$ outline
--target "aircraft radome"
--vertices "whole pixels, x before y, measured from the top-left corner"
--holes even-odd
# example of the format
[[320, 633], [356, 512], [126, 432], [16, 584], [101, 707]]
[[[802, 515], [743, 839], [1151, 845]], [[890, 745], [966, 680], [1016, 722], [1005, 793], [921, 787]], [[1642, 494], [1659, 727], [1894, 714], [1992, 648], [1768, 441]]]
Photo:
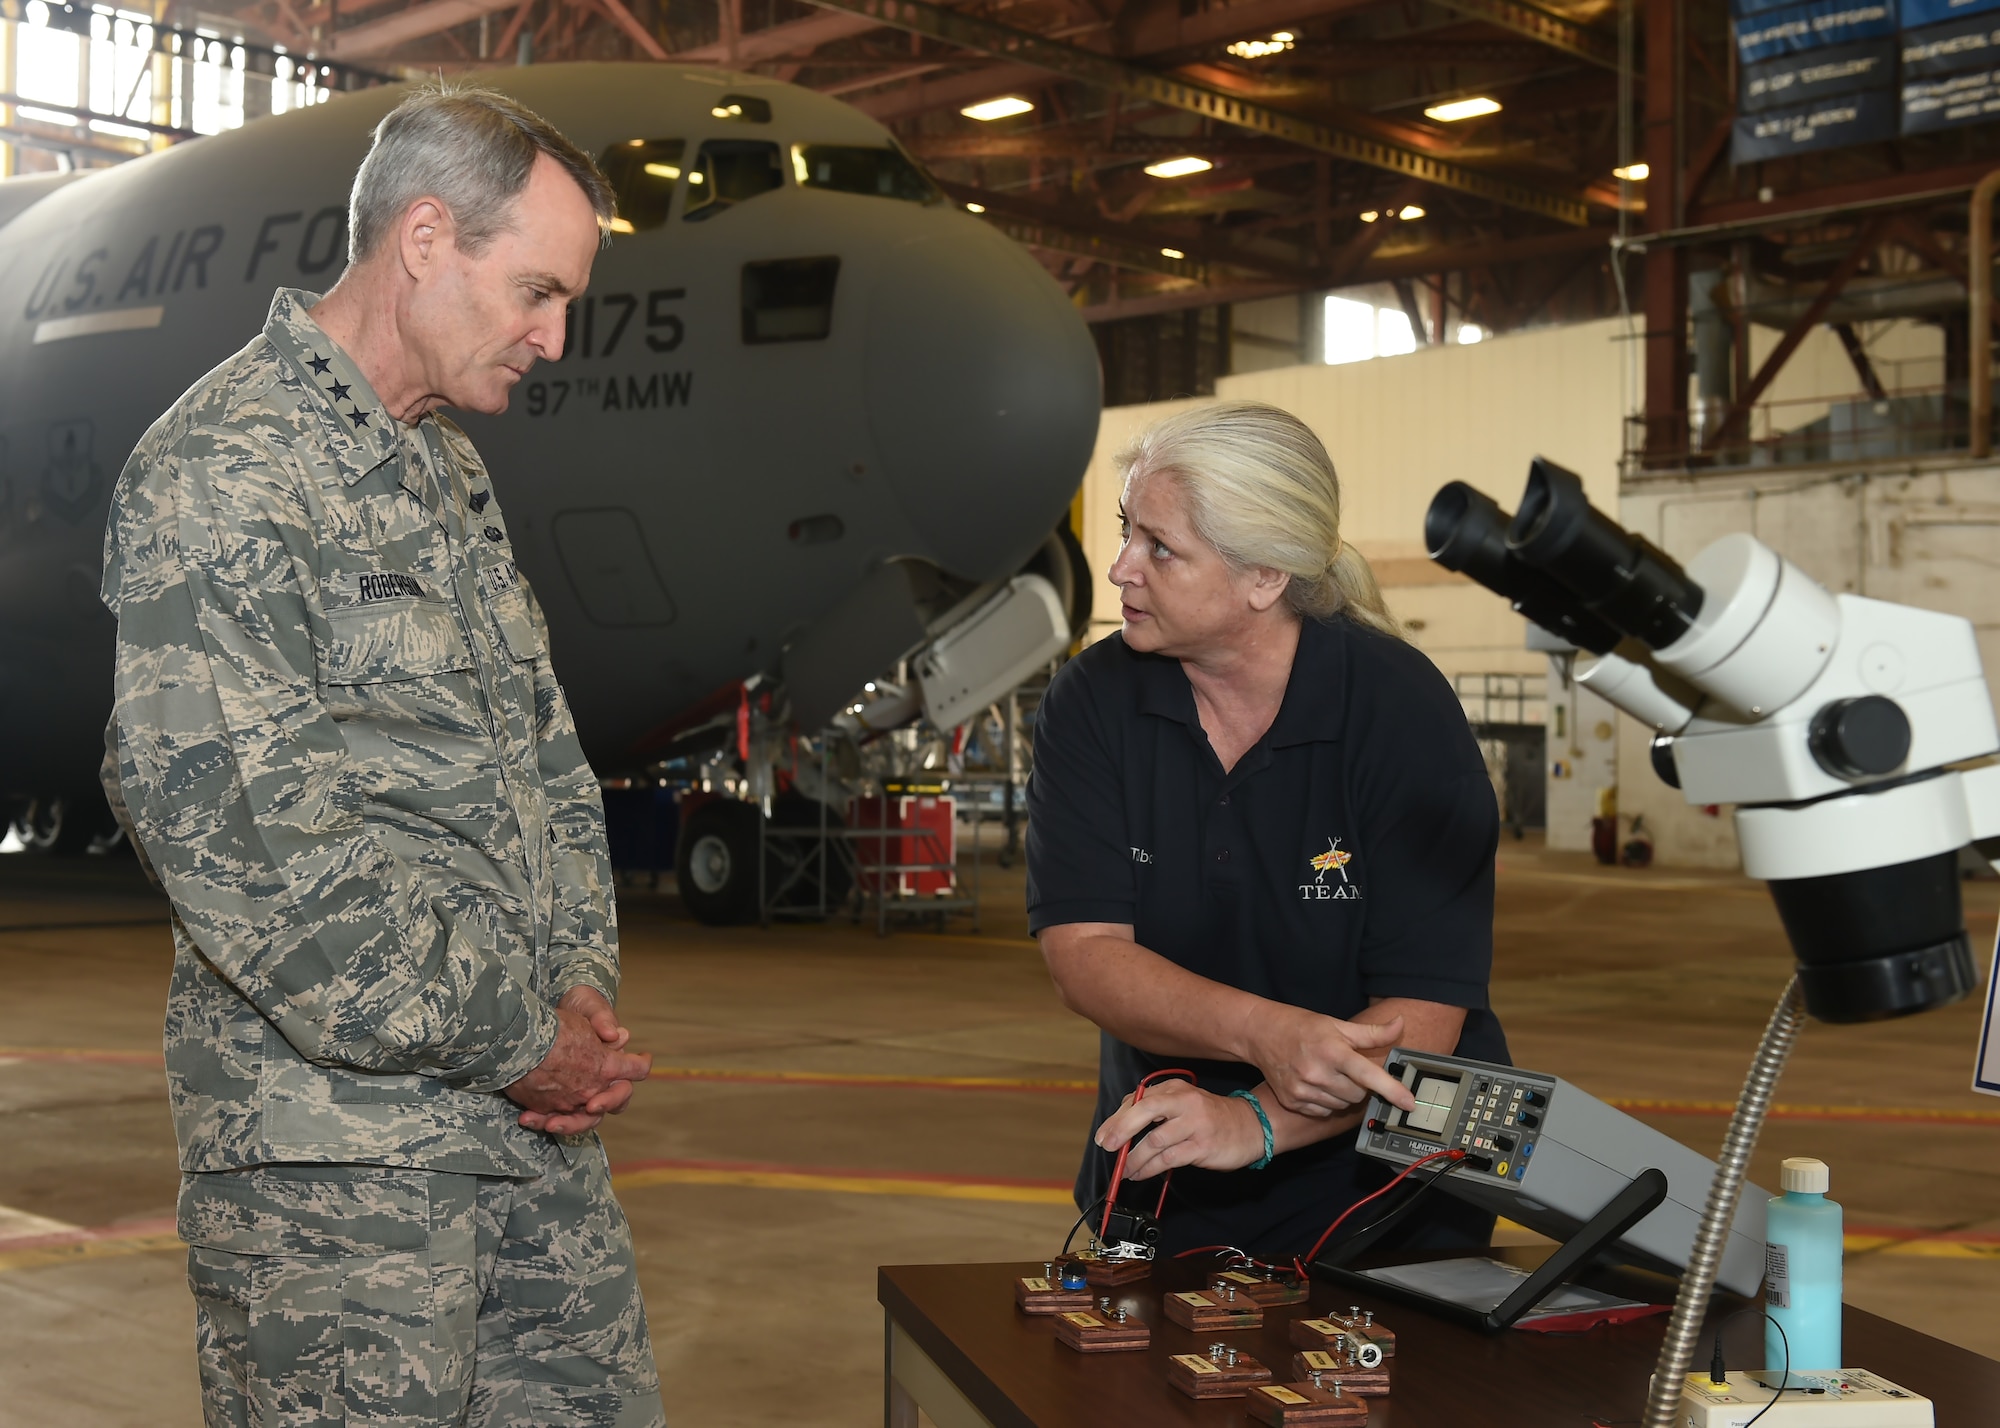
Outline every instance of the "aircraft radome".
[[[1100, 403], [1096, 354], [1081, 316], [1024, 249], [939, 196], [879, 124], [836, 100], [766, 78], [668, 65], [573, 64], [494, 71], [485, 81], [523, 100], [604, 161], [620, 192], [620, 224], [572, 315], [565, 357], [530, 371], [503, 417], [461, 417], [492, 469], [520, 563], [547, 611], [556, 665], [594, 764], [612, 773], [660, 756], [739, 681], [760, 676], [809, 732], [900, 656], [930, 650], [937, 678], [921, 692], [940, 722], [970, 714], [1063, 644], [1085, 587], [1056, 528], [1089, 457]], [[373, 127], [402, 89], [362, 91], [103, 170], [0, 181], [0, 793], [66, 802], [100, 827], [95, 779], [110, 696], [112, 622], [96, 598], [111, 485], [140, 434], [184, 389], [257, 333], [276, 287], [329, 288], [345, 263], [347, 190]]]

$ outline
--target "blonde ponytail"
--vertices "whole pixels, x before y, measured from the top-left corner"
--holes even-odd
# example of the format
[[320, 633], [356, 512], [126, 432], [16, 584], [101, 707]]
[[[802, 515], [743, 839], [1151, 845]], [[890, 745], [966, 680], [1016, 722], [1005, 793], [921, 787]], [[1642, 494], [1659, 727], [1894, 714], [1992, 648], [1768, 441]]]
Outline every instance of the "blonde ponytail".
[[1387, 607], [1367, 559], [1339, 536], [1340, 497], [1337, 475], [1323, 444], [1303, 422], [1281, 409], [1261, 403], [1222, 402], [1171, 415], [1143, 433], [1118, 456], [1117, 465], [1125, 482], [1157, 473], [1175, 481], [1186, 494], [1195, 530], [1235, 569], [1265, 567], [1291, 576], [1285, 599], [1299, 615], [1325, 621], [1341, 614], [1379, 632], [1401, 639], [1404, 632]]
[[1400, 623], [1389, 610], [1371, 566], [1354, 546], [1343, 543], [1328, 571], [1328, 578], [1336, 596], [1336, 609], [1343, 611], [1358, 622], [1387, 635], [1400, 639], [1406, 637]]

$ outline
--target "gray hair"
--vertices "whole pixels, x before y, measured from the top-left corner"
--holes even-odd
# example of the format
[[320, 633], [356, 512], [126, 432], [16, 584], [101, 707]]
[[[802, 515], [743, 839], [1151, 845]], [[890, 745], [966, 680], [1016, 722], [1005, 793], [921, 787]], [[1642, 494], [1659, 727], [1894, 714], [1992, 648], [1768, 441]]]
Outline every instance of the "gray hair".
[[349, 262], [357, 263], [369, 256], [414, 201], [427, 197], [437, 199], [453, 217], [458, 248], [475, 256], [511, 225], [514, 202], [525, 188], [537, 158], [546, 153], [576, 181], [598, 216], [601, 241], [607, 241], [614, 204], [612, 189], [592, 159], [534, 112], [496, 91], [437, 82], [416, 88], [374, 128], [372, 145], [357, 174], [349, 201]]
[[1196, 532], [1234, 569], [1264, 567], [1289, 575], [1286, 602], [1301, 616], [1325, 621], [1339, 614], [1399, 639], [1403, 629], [1388, 608], [1367, 560], [1340, 536], [1340, 488], [1333, 464], [1319, 437], [1302, 420], [1276, 407], [1254, 402], [1226, 401], [1193, 408], [1162, 419], [1120, 452], [1115, 461], [1127, 486], [1153, 474], [1175, 481], [1184, 493]]

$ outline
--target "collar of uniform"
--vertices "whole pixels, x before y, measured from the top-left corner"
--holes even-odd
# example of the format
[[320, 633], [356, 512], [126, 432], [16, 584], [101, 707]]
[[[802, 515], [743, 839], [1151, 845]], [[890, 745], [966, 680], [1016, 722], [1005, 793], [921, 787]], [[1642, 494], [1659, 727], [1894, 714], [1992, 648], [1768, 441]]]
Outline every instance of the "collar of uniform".
[[[1280, 711], [1260, 744], [1275, 748], [1338, 738], [1343, 717], [1346, 651], [1342, 622], [1303, 618], [1299, 641]], [[1199, 732], [1201, 728], [1191, 686], [1177, 659], [1134, 652], [1137, 669], [1140, 712], [1177, 721]]]
[[320, 410], [328, 430], [330, 453], [349, 486], [400, 453], [393, 421], [352, 361], [311, 318], [308, 309], [320, 300], [318, 295], [295, 289], [280, 289], [275, 295], [264, 329], [265, 336], [293, 367], [307, 386], [318, 393]]
[[1299, 642], [1279, 713], [1263, 742], [1272, 749], [1339, 738], [1344, 717], [1347, 662], [1347, 623], [1340, 615], [1325, 621], [1303, 616]]
[[1192, 689], [1179, 660], [1161, 655], [1130, 651], [1135, 663], [1139, 692], [1139, 712], [1182, 723], [1200, 733], [1199, 715], [1193, 700]]

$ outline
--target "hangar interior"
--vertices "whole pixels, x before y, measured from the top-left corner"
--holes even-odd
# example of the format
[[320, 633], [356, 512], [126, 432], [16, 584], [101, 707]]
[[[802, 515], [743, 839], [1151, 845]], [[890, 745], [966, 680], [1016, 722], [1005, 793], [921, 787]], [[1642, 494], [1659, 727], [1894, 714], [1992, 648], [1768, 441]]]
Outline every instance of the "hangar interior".
[[[2000, 464], [1993, 457], [1991, 202], [2000, 183], [2000, 0], [0, 0], [0, 730], [62, 729], [94, 746], [105, 701], [37, 643], [58, 590], [95, 610], [91, 557], [48, 569], [34, 563], [63, 531], [94, 550], [109, 478], [156, 407], [119, 426], [36, 377], [120, 332], [48, 256], [70, 240], [43, 196], [376, 103], [377, 90], [434, 74], [521, 83], [524, 74], [585, 63], [701, 95], [694, 122], [746, 127], [617, 138], [652, 146], [622, 200], [603, 272], [656, 238], [722, 274], [701, 396], [731, 386], [740, 401], [720, 437], [673, 426], [700, 404], [645, 414], [647, 459], [680, 480], [748, 495], [675, 536], [633, 518], [589, 526], [603, 557], [592, 587], [525, 485], [499, 474], [537, 588], [572, 584], [590, 662], [666, 673], [654, 684], [603, 684], [631, 727], [593, 755], [618, 865], [625, 987], [620, 1005], [656, 1060], [632, 1110], [606, 1125], [612, 1179], [633, 1225], [670, 1422], [715, 1425], [872, 1423], [886, 1411], [877, 1265], [1012, 1261], [1055, 1255], [1076, 1210], [1071, 1191], [1099, 1067], [1097, 1030], [1052, 988], [1023, 909], [1023, 790], [1033, 767], [1036, 704], [1052, 673], [1120, 627], [1105, 579], [1120, 544], [1118, 451], [1159, 418], [1221, 399], [1261, 400], [1295, 414], [1332, 455], [1342, 486], [1342, 533], [1369, 561], [1409, 639], [1453, 684], [1485, 756], [1502, 812], [1492, 999], [1519, 1065], [1560, 1075], [1702, 1155], [1714, 1155], [1793, 949], [1765, 886], [1745, 873], [1732, 799], [1696, 802], [1662, 780], [1654, 729], [1577, 678], [1575, 648], [1549, 650], [1506, 599], [1434, 559], [1424, 520], [1435, 493], [1466, 482], [1511, 510], [1539, 456], [1579, 476], [1591, 504], [1681, 563], [1725, 537], [1753, 536], [1828, 591], [1953, 615], [1969, 624], [1990, 692], [2000, 671]], [[0, 856], [0, 1423], [179, 1428], [201, 1422], [161, 1052], [167, 904], [116, 842], [87, 791], [40, 766], [4, 764], [10, 826]], [[871, 525], [862, 500], [882, 478], [844, 428], [836, 440], [773, 413], [832, 368], [755, 366], [835, 338], [854, 303], [861, 248], [840, 268], [764, 270], [818, 219], [801, 207], [753, 237], [748, 222], [818, 188], [980, 224], [950, 282], [1034, 283], [1071, 326], [1063, 371], [1096, 365], [1083, 434], [1046, 463], [1007, 447], [969, 490], [933, 482], [952, 526], [1006, 518], [996, 554], [885, 560], [923, 521]], [[1964, 854], [1964, 920], [1979, 987], [1928, 1015], [1845, 1026], [1809, 1022], [1778, 1089], [1750, 1180], [1777, 1185], [1786, 1157], [1830, 1165], [1844, 1210], [1847, 1302], [1988, 1360], [2000, 1358], [2000, 1103], [1972, 1088], [2000, 889], [1982, 858]], [[912, 382], [927, 367], [989, 409], [1015, 375], [950, 348], [949, 333], [889, 335]], [[345, 171], [306, 246], [272, 261], [335, 273]], [[926, 401], [838, 392], [870, 422], [911, 429]], [[729, 567], [698, 580], [675, 567], [690, 549], [741, 540]], [[831, 179], [791, 112], [845, 130]], [[1021, 286], [992, 298], [972, 345], [1004, 336]], [[1634, 1423], [1644, 1384], [1571, 1420]], [[259, 272], [249, 233], [233, 227], [218, 272]], [[208, 302], [206, 269], [140, 300]], [[892, 1428], [977, 1422], [888, 1403]], [[657, 345], [681, 323], [638, 278]], [[699, 220], [697, 181], [731, 197]], [[604, 572], [651, 568], [650, 584], [622, 586]], [[1495, 1244], [1541, 1243], [1506, 1221]]]

